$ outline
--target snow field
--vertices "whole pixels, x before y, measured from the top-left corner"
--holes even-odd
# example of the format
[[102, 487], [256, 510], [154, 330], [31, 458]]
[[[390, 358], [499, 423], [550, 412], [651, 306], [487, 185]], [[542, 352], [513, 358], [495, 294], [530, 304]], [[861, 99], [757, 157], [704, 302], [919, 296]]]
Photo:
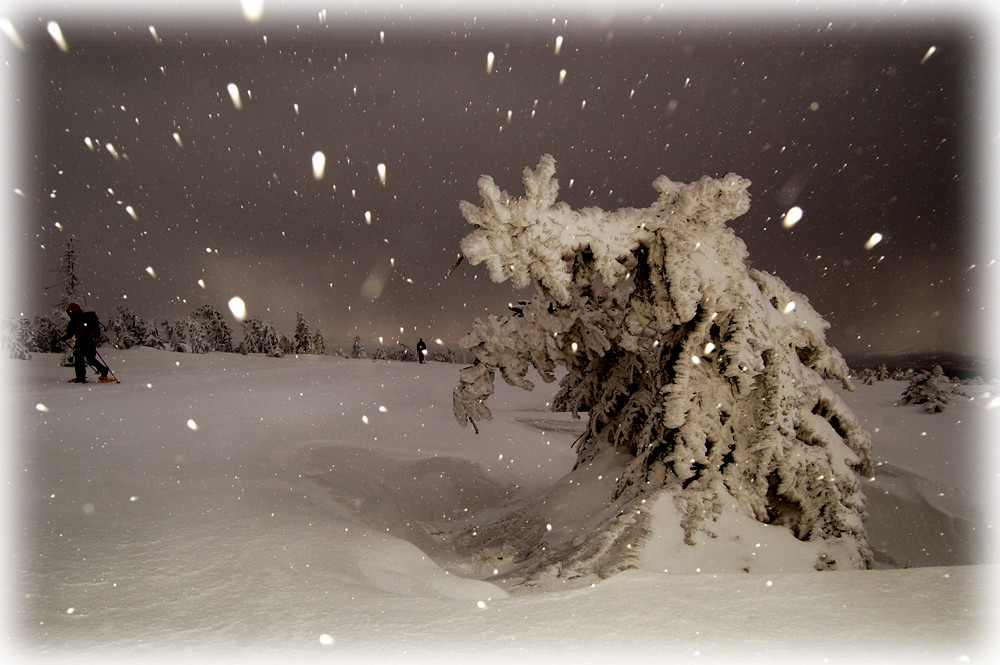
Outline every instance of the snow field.
[[[121, 351], [102, 351], [123, 384], [69, 386], [55, 356], [38, 355], [32, 362], [5, 361], [5, 425], [11, 433], [5, 459], [14, 544], [9, 551], [7, 648], [12, 658], [80, 662], [187, 660], [273, 662], [275, 657], [346, 662], [599, 662], [622, 656], [723, 663], [737, 653], [744, 662], [978, 662], [988, 651], [995, 567], [982, 532], [988, 530], [990, 489], [981, 446], [997, 423], [989, 387], [966, 387], [977, 399], [957, 402], [942, 415], [892, 405], [904, 384], [884, 381], [843, 396], [873, 434], [877, 478], [865, 484], [870, 514], [868, 527], [880, 567], [919, 564], [920, 568], [828, 573], [802, 572], [782, 554], [781, 533], [765, 536], [762, 524], [743, 530], [720, 526], [720, 537], [741, 536], [724, 547], [691, 548], [665, 538], [643, 548], [640, 568], [603, 580], [521, 592], [461, 575], [477, 568], [433, 534], [476, 515], [504, 514], [530, 494], [565, 482], [575, 458], [569, 447], [580, 424], [544, 409], [556, 386], [540, 384], [531, 394], [499, 384], [491, 406], [495, 416], [475, 433], [454, 423], [450, 404], [459, 366], [361, 361], [329, 357], [270, 358], [224, 354], [196, 356], [141, 349]], [[579, 505], [550, 506], [551, 538], [573, 537], [589, 492], [581, 479]], [[605, 483], [599, 469], [572, 476]], [[750, 556], [755, 574], [745, 574], [738, 563]]]

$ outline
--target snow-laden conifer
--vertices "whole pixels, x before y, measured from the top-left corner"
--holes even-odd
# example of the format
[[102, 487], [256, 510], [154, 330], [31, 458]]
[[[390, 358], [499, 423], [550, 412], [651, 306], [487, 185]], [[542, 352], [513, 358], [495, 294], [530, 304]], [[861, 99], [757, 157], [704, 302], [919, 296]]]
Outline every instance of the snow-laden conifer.
[[351, 358], [360, 359], [369, 359], [371, 356], [365, 347], [360, 337], [361, 336], [355, 336], [353, 340], [352, 349], [350, 355]]
[[233, 333], [221, 313], [216, 307], [207, 304], [200, 307], [193, 312], [190, 318], [196, 322], [202, 328], [206, 352], [211, 351], [228, 353], [234, 351], [233, 338]]
[[296, 326], [294, 336], [294, 353], [299, 354], [308, 354], [315, 353], [313, 346], [313, 341], [308, 324], [301, 312], [296, 312]]
[[965, 397], [955, 386], [950, 384], [948, 377], [944, 375], [941, 365], [936, 365], [929, 371], [924, 371], [915, 375], [901, 396], [900, 403], [922, 405], [925, 412], [930, 413], [936, 413], [943, 412], [951, 402], [951, 395], [957, 395]]
[[[238, 351], [244, 354], [257, 353], [265, 354], [272, 357], [282, 357], [284, 353], [282, 346], [282, 336], [271, 321], [258, 317], [251, 317], [243, 322], [244, 339], [239, 346]], [[290, 340], [286, 343], [291, 345]]]
[[126, 349], [138, 346], [146, 346], [160, 349], [164, 346], [155, 327], [143, 320], [130, 308], [124, 305], [118, 305], [114, 313], [107, 322], [107, 331], [115, 348]]
[[749, 267], [746, 246], [725, 223], [749, 210], [748, 180], [733, 174], [684, 184], [660, 176], [653, 184], [659, 196], [649, 208], [574, 210], [559, 201], [554, 159], [546, 154], [535, 169], [523, 170], [524, 197], [512, 197], [485, 175], [479, 180], [480, 206], [462, 201], [460, 211], [476, 229], [461, 241], [462, 252], [472, 265], [485, 263], [494, 282], [511, 281], [516, 288], [535, 287], [535, 296], [511, 314], [478, 319], [461, 345], [475, 354], [476, 363], [463, 369], [453, 396], [455, 416], [462, 425], [492, 417], [487, 404], [496, 371], [510, 384], [531, 390], [527, 372], [532, 365], [546, 382], [554, 380], [557, 365], [567, 368], [562, 399], [572, 410], [589, 410], [587, 429], [578, 442], [578, 467], [610, 453], [625, 463], [608, 500], [616, 512], [591, 537], [592, 546], [539, 547], [537, 570], [609, 572], [628, 566], [632, 541], [650, 533], [645, 514], [651, 497], [671, 496], [690, 542], [697, 530], [709, 531], [725, 505], [735, 502], [743, 513], [763, 523], [787, 526], [799, 540], [828, 544], [816, 562], [817, 568], [866, 567], [871, 557], [863, 522], [864, 501], [857, 474], [871, 475], [870, 436], [826, 381], [834, 380], [851, 390], [846, 361], [824, 341], [827, 325], [803, 295], [793, 292], [777, 277]]
[[317, 330], [312, 335], [310, 346], [313, 354], [322, 355], [326, 353], [326, 343], [321, 331]]

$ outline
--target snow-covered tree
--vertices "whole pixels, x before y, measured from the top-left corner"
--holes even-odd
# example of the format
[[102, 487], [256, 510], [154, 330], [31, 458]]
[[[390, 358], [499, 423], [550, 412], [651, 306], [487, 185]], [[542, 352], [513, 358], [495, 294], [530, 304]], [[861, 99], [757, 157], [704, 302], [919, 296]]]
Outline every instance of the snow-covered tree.
[[165, 319], [161, 319], [158, 326], [161, 331], [164, 346], [167, 350], [183, 352], [187, 350], [181, 331], [175, 322]]
[[313, 354], [322, 355], [326, 353], [326, 345], [322, 332], [318, 330], [312, 334], [311, 342], [310, 342]]
[[428, 362], [433, 361], [435, 362], [455, 364], [463, 361], [454, 350], [447, 347], [443, 349], [436, 349], [426, 352], [426, 359]]
[[133, 310], [123, 305], [118, 305], [115, 312], [107, 322], [107, 330], [112, 342], [117, 348], [126, 349], [138, 346], [145, 346], [155, 348], [163, 348], [164, 344], [159, 338], [159, 334], [155, 326], [148, 323], [135, 314]]
[[943, 371], [940, 365], [936, 365], [929, 371], [921, 372], [914, 376], [900, 398], [900, 404], [912, 404], [923, 405], [924, 412], [931, 413], [938, 413], [944, 411], [951, 401], [950, 395], [955, 394], [962, 395], [948, 381], [948, 377], [944, 376]]
[[208, 353], [211, 349], [209, 338], [209, 332], [203, 320], [192, 315], [188, 317], [178, 320], [176, 323], [186, 343], [186, 350], [191, 353], [203, 354]]
[[233, 333], [222, 315], [216, 307], [206, 304], [195, 310], [190, 317], [202, 330], [205, 346], [205, 352], [211, 351], [228, 353], [233, 352]]
[[57, 307], [57, 311], [65, 313], [69, 304], [75, 302], [82, 304], [83, 300], [80, 291], [80, 281], [77, 271], [77, 256], [75, 248], [75, 238], [71, 236], [67, 241], [59, 271], [61, 280], [60, 297]]
[[164, 332], [163, 337], [165, 348], [171, 351], [177, 352], [203, 354], [210, 350], [207, 331], [202, 320], [190, 316], [185, 318], [169, 321], [164, 319], [161, 323]]
[[[59, 337], [65, 332], [69, 319], [67, 311], [68, 305], [73, 302], [83, 305], [84, 299], [80, 290], [80, 281], [77, 270], [77, 254], [75, 248], [75, 238], [71, 236], [67, 241], [58, 271], [60, 279], [58, 284], [60, 293], [58, 302], [51, 314], [41, 316], [36, 321], [32, 345], [35, 350], [42, 352], [66, 352], [66, 347], [59, 341]], [[72, 366], [72, 353], [67, 352], [61, 360], [61, 366]]]
[[360, 337], [361, 336], [355, 336], [353, 341], [351, 354], [350, 357], [357, 359], [368, 359], [371, 357], [364, 345]]
[[30, 321], [27, 319], [4, 316], [2, 322], [2, 330], [0, 330], [0, 348], [12, 359], [26, 360], [31, 359], [30, 351], [31, 341]]
[[877, 368], [867, 368], [859, 372], [857, 376], [864, 385], [872, 385], [879, 381], [890, 380], [890, 373], [886, 365], [883, 363]]
[[252, 353], [261, 353], [273, 357], [282, 357], [284, 353], [282, 349], [282, 336], [272, 322], [265, 320], [260, 317], [252, 317], [243, 322], [244, 339], [239, 348], [240, 352], [245, 354]]
[[578, 442], [578, 467], [610, 454], [627, 460], [608, 499], [616, 512], [590, 540], [603, 543], [577, 552], [579, 543], [567, 543], [560, 552], [548, 548], [539, 559], [553, 570], [609, 573], [627, 566], [632, 537], [649, 531], [647, 499], [668, 494], [676, 506], [689, 544], [699, 530], [706, 531], [728, 504], [762, 523], [787, 527], [798, 539], [822, 544], [816, 568], [867, 567], [872, 557], [862, 519], [864, 500], [857, 474], [871, 475], [870, 437], [826, 380], [833, 378], [851, 390], [846, 361], [824, 341], [827, 325], [805, 298], [773, 275], [749, 267], [746, 246], [725, 223], [749, 210], [748, 181], [734, 174], [682, 184], [661, 176], [653, 183], [659, 198], [648, 208], [606, 212], [592, 207], [577, 211], [558, 201], [554, 159], [546, 154], [535, 169], [523, 170], [525, 196], [518, 199], [499, 189], [488, 175], [479, 179], [480, 207], [463, 201], [460, 212], [476, 229], [461, 241], [462, 254], [473, 265], [485, 263], [494, 282], [510, 280], [518, 289], [534, 285], [536, 295], [511, 314], [477, 321], [461, 345], [475, 354], [476, 363], [463, 369], [453, 396], [455, 416], [462, 425], [492, 417], [486, 403], [497, 371], [510, 384], [531, 390], [527, 370], [533, 365], [544, 381], [553, 381], [557, 364], [567, 369], [566, 400], [573, 409], [589, 408], [588, 428]]
[[294, 335], [294, 353], [299, 354], [309, 354], [314, 353], [312, 345], [312, 337], [310, 333], [309, 327], [302, 313], [297, 311], [296, 316], [296, 327]]
[[58, 340], [65, 333], [68, 320], [68, 316], [64, 313], [54, 311], [53, 313], [36, 317], [31, 332], [30, 350], [44, 353], [58, 353], [65, 350], [65, 346]]
[[392, 355], [392, 359], [407, 362], [414, 362], [418, 360], [416, 352], [408, 345], [400, 341], [397, 343], [400, 348]]

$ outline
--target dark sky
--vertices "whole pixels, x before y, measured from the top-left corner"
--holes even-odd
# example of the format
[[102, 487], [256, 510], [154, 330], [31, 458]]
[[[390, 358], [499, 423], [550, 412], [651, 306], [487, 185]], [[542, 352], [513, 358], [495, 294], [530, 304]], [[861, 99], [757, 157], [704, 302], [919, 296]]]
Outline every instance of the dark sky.
[[[12, 124], [15, 231], [10, 250], [21, 262], [13, 308], [30, 316], [46, 311], [57, 302], [57, 268], [68, 236], [75, 236], [86, 303], [107, 318], [123, 303], [146, 319], [182, 317], [206, 302], [226, 313], [232, 296], [291, 335], [298, 311], [335, 346], [358, 334], [368, 343], [441, 339], [454, 345], [478, 315], [505, 313], [505, 303], [528, 294], [490, 283], [484, 266], [463, 265], [444, 282], [469, 226], [458, 212], [459, 200], [479, 202], [476, 181], [485, 172], [513, 195], [523, 194], [520, 173], [547, 152], [556, 158], [562, 198], [573, 206], [646, 207], [656, 199], [651, 183], [661, 173], [681, 182], [732, 171], [751, 179], [752, 210], [731, 225], [747, 244], [753, 265], [777, 274], [832, 323], [827, 339], [845, 353], [926, 350], [978, 353], [977, 316], [988, 305], [984, 277], [990, 263], [977, 203], [985, 180], [976, 173], [984, 104], [979, 50], [986, 39], [971, 16], [824, 15], [675, 18], [667, 9], [612, 15], [549, 9], [508, 14], [329, 12], [293, 8], [250, 23], [235, 2], [230, 12], [109, 19], [108, 12], [19, 16], [10, 20], [25, 48], [2, 36], [6, 65], [23, 83], [9, 94]], [[804, 210], [800, 223], [784, 229], [781, 218], [792, 205]], [[315, 179], [311, 160], [318, 150], [327, 156], [323, 179]], [[45, 27], [56, 20], [67, 43], [64, 52]], [[241, 109], [230, 99], [230, 83], [239, 90]], [[875, 232], [884, 237], [872, 250], [864, 246]]]

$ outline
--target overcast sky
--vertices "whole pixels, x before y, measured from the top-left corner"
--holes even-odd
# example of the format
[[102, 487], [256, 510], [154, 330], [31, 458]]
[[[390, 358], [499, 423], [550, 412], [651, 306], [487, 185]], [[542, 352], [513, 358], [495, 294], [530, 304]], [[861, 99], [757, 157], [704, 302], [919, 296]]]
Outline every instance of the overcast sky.
[[[977, 146], [984, 145], [981, 47], [987, 39], [972, 16], [810, 14], [776, 21], [765, 14], [676, 19], [669, 10], [573, 12], [563, 8], [502, 13], [337, 10], [334, 2], [325, 13], [298, 2], [252, 22], [233, 1], [225, 12], [134, 15], [112, 22], [107, 11], [11, 15], [2, 46], [6, 66], [22, 83], [8, 89], [13, 185], [5, 191], [14, 214], [8, 252], [20, 266], [7, 314], [40, 315], [58, 302], [58, 266], [68, 237], [75, 237], [86, 304], [108, 318], [121, 303], [148, 319], [183, 317], [202, 304], [216, 305], [239, 330], [226, 305], [234, 295], [290, 335], [298, 311], [335, 346], [359, 334], [367, 344], [440, 338], [454, 345], [478, 316], [505, 313], [505, 303], [531, 294], [490, 283], [484, 267], [464, 264], [445, 282], [462, 237], [472, 229], [459, 214], [459, 200], [479, 203], [476, 180], [486, 173], [511, 194], [523, 194], [520, 173], [547, 152], [555, 156], [562, 199], [576, 207], [646, 207], [656, 199], [651, 183], [660, 173], [680, 182], [735, 172], [751, 180], [752, 210], [730, 224], [747, 244], [753, 266], [775, 273], [807, 298], [832, 325], [827, 340], [846, 353], [939, 349], [977, 354], [976, 324], [989, 304], [985, 280], [992, 263], [977, 202], [987, 181], [977, 169]], [[793, 205], [802, 208], [802, 221], [787, 229], [781, 219]], [[316, 152], [326, 156], [321, 179], [313, 172]], [[64, 44], [48, 27], [57, 22]]]

